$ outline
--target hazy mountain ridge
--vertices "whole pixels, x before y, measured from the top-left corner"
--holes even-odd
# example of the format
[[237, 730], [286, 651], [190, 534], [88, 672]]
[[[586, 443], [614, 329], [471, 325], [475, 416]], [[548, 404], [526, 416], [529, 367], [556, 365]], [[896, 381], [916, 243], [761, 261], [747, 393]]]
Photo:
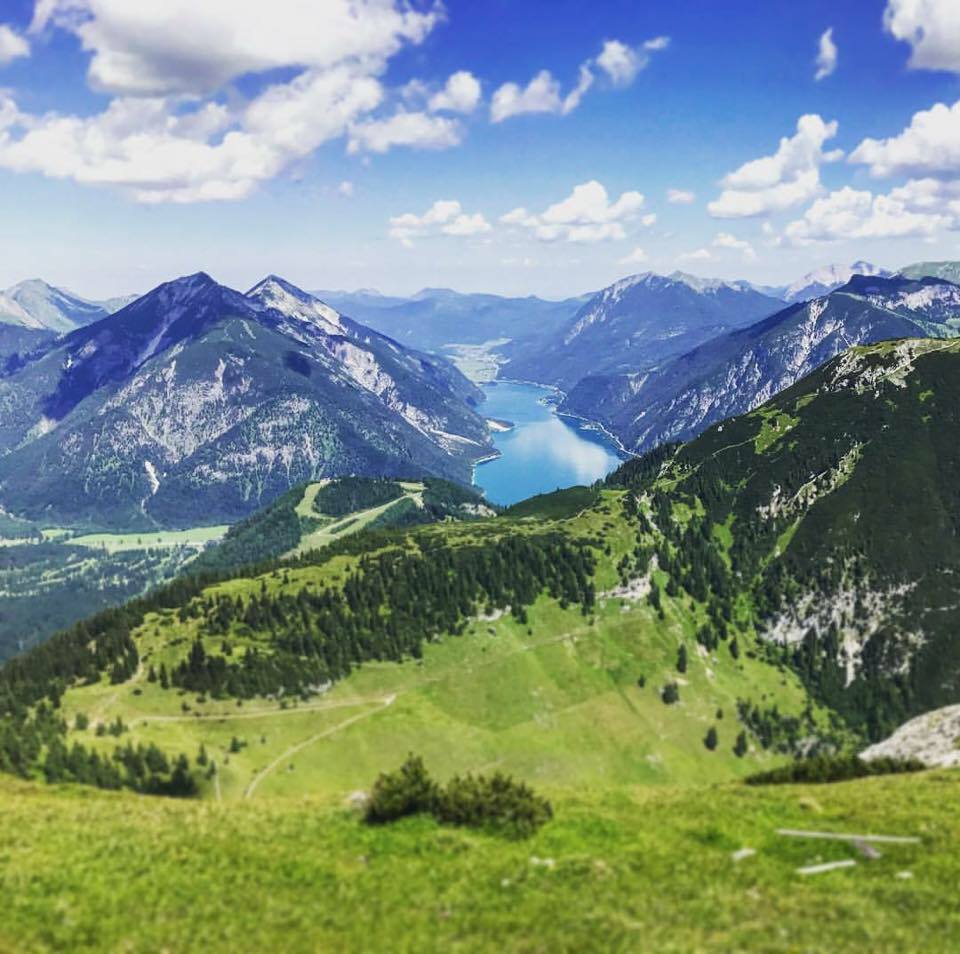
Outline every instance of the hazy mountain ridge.
[[66, 335], [0, 382], [0, 452], [0, 498], [8, 509], [51, 519], [185, 526], [201, 513], [211, 524], [237, 519], [294, 483], [345, 473], [436, 475], [468, 482], [472, 460], [490, 452], [486, 425], [470, 406], [483, 396], [446, 362], [411, 351], [349, 320], [281, 280], [269, 278], [244, 295], [199, 274], [164, 284], [113, 315]]

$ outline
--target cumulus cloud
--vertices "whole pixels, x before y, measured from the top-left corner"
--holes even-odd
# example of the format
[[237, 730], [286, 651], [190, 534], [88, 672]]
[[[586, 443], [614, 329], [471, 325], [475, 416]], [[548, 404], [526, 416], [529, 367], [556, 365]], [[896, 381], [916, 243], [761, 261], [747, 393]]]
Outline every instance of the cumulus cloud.
[[416, 238], [443, 235], [458, 237], [471, 237], [491, 231], [492, 227], [481, 213], [465, 214], [460, 202], [455, 200], [438, 200], [422, 215], [408, 213], [393, 217], [389, 221], [389, 236], [399, 241], [406, 247], [412, 247]]
[[912, 48], [909, 64], [911, 68], [960, 72], [960, 5], [954, 0], [889, 0], [884, 15], [884, 27], [895, 37], [910, 44]]
[[17, 58], [29, 56], [30, 52], [30, 45], [25, 39], [8, 26], [0, 23], [0, 66], [5, 66]]
[[669, 37], [657, 37], [634, 49], [617, 40], [606, 41], [597, 56], [583, 62], [579, 67], [577, 83], [566, 95], [562, 94], [561, 84], [548, 69], [542, 70], [533, 77], [525, 87], [513, 82], [504, 83], [494, 92], [491, 102], [491, 121], [497, 123], [516, 115], [543, 113], [567, 115], [578, 107], [584, 96], [594, 85], [598, 68], [614, 87], [622, 88], [630, 85], [640, 71], [648, 65], [651, 54], [668, 47]]
[[618, 264], [626, 266], [638, 266], [646, 263], [647, 259], [646, 252], [640, 247], [636, 247], [630, 253], [618, 260]]
[[667, 201], [672, 204], [690, 204], [694, 202], [696, 197], [694, 192], [688, 190], [673, 188], [667, 190]]
[[911, 209], [912, 197], [908, 192], [897, 190], [888, 195], [875, 195], [868, 191], [860, 191], [847, 186], [816, 200], [801, 218], [790, 223], [785, 230], [784, 239], [788, 244], [803, 245], [849, 239], [862, 239], [916, 237], [929, 237], [942, 228], [951, 227], [952, 219], [938, 212]]
[[576, 186], [568, 197], [550, 206], [540, 214], [534, 214], [522, 207], [514, 209], [500, 218], [502, 224], [527, 230], [537, 240], [547, 242], [562, 240], [571, 242], [592, 243], [626, 238], [625, 225], [638, 218], [645, 201], [644, 196], [636, 191], [625, 191], [616, 201], [612, 201], [604, 186], [595, 179]]
[[711, 245], [715, 248], [736, 250], [741, 252], [745, 261], [755, 261], [757, 257], [756, 251], [748, 240], [739, 239], [731, 233], [725, 232], [719, 232], [714, 239]]
[[407, 43], [420, 43], [443, 15], [440, 5], [420, 13], [395, 0], [271, 0], [268, 10], [262, 3], [231, 0], [166, 0], [162, 3], [137, 3], [130, 0], [38, 0], [31, 31], [38, 32], [51, 23], [76, 34], [85, 50], [92, 54], [88, 77], [95, 88], [118, 95], [207, 94], [243, 75], [288, 67], [323, 70], [348, 60], [379, 65]]
[[446, 149], [460, 144], [462, 131], [458, 122], [445, 117], [431, 116], [421, 112], [407, 112], [402, 110], [388, 118], [368, 121], [351, 125], [347, 152], [354, 154], [364, 151], [383, 154], [397, 145], [423, 149]]
[[355, 187], [353, 182], [348, 180], [342, 180], [337, 187], [337, 194], [344, 198], [352, 198], [355, 192]]
[[819, 40], [819, 47], [816, 65], [815, 81], [819, 81], [831, 75], [836, 69], [838, 58], [838, 49], [833, 39], [833, 27], [824, 31]]
[[817, 114], [807, 114], [798, 119], [795, 136], [781, 138], [777, 153], [747, 162], [722, 180], [723, 190], [718, 198], [708, 204], [708, 210], [715, 218], [738, 218], [758, 216], [784, 210], [813, 198], [821, 191], [819, 168], [822, 163], [840, 160], [844, 154], [838, 150], [823, 152], [824, 143], [836, 135], [838, 127], [837, 121], [826, 122]]
[[446, 111], [465, 113], [471, 113], [479, 104], [481, 97], [481, 86], [478, 80], [468, 71], [458, 71], [451, 75], [443, 88], [429, 99], [429, 108], [431, 112]]
[[872, 176], [881, 177], [896, 175], [927, 176], [943, 176], [960, 175], [960, 100], [951, 107], [941, 103], [934, 105], [931, 109], [915, 113], [909, 126], [897, 136], [880, 140], [869, 138], [862, 141], [850, 155], [850, 162], [868, 164]]
[[[270, 29], [265, 29], [261, 4], [228, 0], [167, 0], [162, 4], [129, 3], [125, 0], [39, 0], [31, 30], [64, 29], [76, 35], [91, 58], [88, 75], [91, 86], [116, 95], [102, 113], [86, 116], [25, 113], [7, 96], [0, 106], [7, 118], [0, 139], [0, 167], [88, 184], [119, 187], [139, 202], [187, 202], [240, 199], [331, 140], [347, 136], [351, 152], [383, 152], [392, 147], [442, 148], [459, 143], [462, 131], [455, 120], [406, 110], [384, 119], [370, 116], [387, 99], [380, 78], [390, 58], [405, 45], [420, 43], [442, 14], [440, 5], [418, 12], [401, 0], [274, 0], [270, 8]], [[210, 97], [234, 78], [281, 68], [294, 71], [291, 79], [269, 85], [245, 102], [238, 96]]]

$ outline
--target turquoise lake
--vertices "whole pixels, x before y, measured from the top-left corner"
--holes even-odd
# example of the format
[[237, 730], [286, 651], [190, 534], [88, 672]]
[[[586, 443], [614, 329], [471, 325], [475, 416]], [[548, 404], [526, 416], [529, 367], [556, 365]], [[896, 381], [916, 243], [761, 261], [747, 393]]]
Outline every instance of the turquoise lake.
[[509, 431], [493, 433], [494, 444], [503, 456], [476, 466], [475, 482], [493, 503], [510, 504], [534, 495], [580, 484], [589, 484], [614, 470], [624, 458], [610, 438], [583, 422], [557, 415], [554, 406], [556, 393], [547, 388], [529, 384], [499, 382], [484, 386], [486, 399], [479, 409], [485, 417], [508, 421], [515, 426]]

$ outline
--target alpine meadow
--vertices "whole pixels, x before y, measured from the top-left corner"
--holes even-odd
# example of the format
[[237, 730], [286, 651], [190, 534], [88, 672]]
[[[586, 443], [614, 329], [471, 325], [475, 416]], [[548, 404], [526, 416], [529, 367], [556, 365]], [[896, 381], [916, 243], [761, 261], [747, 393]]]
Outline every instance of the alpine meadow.
[[3, 952], [791, 952], [960, 952], [960, 104], [960, 7], [952, 0], [654, 2], [559, 0], [230, 0], [9, 0], [0, 6], [0, 853]]

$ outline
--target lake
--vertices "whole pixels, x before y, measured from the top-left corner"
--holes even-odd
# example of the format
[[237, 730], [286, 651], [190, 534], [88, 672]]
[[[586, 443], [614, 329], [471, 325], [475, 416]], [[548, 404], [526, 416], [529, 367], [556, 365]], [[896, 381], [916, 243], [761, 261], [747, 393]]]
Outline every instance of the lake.
[[624, 457], [611, 439], [585, 422], [557, 415], [554, 406], [557, 394], [548, 388], [530, 384], [499, 382], [484, 386], [486, 399], [479, 409], [485, 417], [512, 422], [512, 430], [493, 433], [494, 444], [502, 457], [477, 465], [474, 481], [492, 503], [510, 504], [537, 494], [579, 484], [590, 484], [616, 468]]

